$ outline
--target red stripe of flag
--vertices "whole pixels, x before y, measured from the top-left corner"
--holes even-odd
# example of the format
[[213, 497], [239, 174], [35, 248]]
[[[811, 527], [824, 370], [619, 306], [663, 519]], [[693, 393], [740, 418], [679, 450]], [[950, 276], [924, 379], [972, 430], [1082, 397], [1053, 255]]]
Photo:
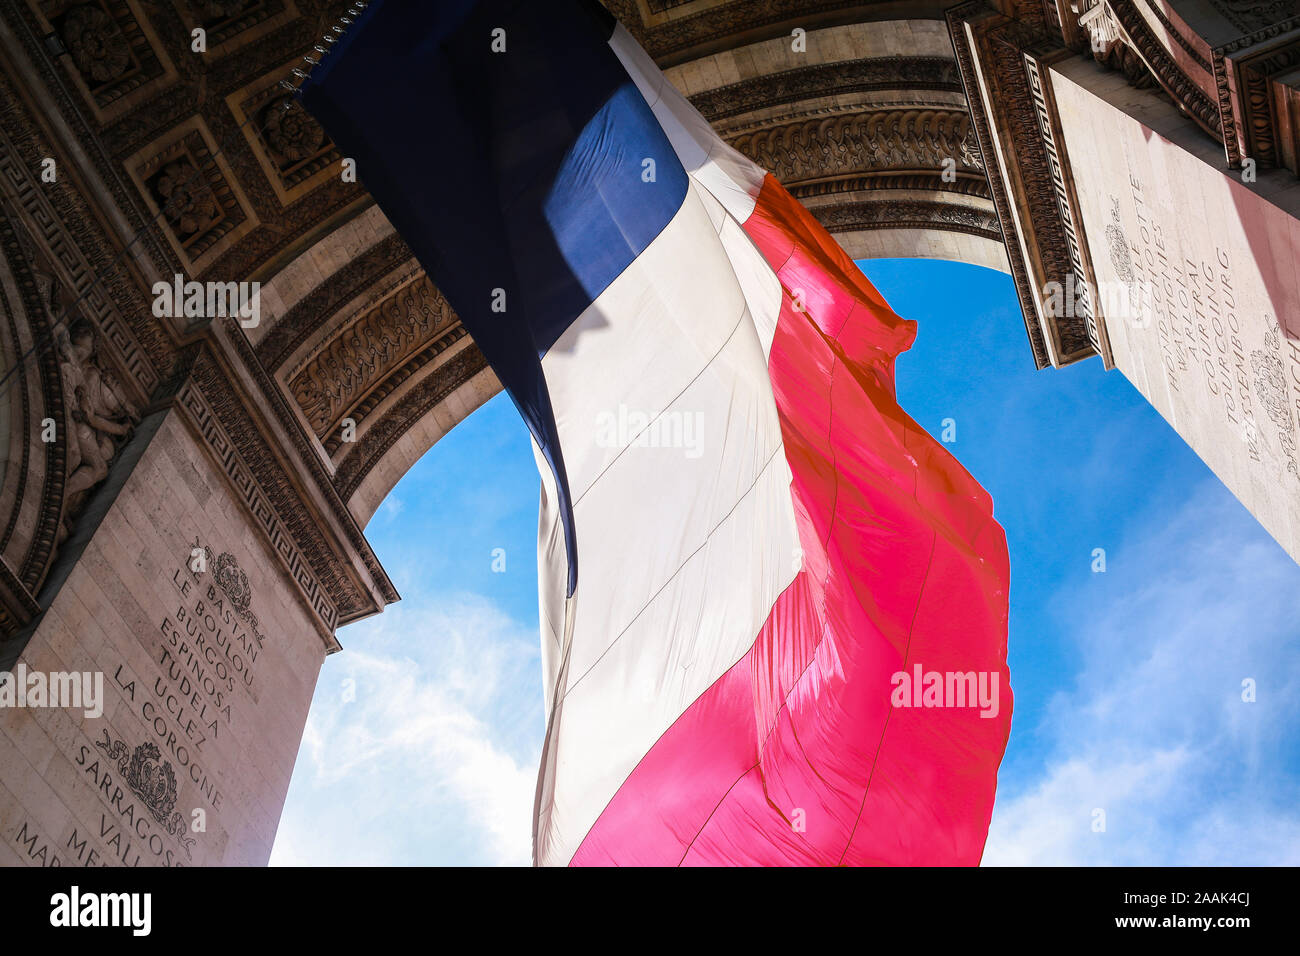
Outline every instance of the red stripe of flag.
[[[1012, 701], [1006, 664], [1009, 565], [1004, 533], [992, 518], [992, 499], [950, 454], [900, 409], [894, 390], [894, 359], [914, 340], [915, 324], [899, 318], [818, 222], [769, 175], [745, 228], [783, 284], [784, 299], [769, 364], [789, 465], [802, 549], [802, 571], [778, 600], [751, 650], [692, 704], [647, 753], [599, 817], [571, 862], [576, 865], [976, 864], [982, 853], [993, 804], [997, 770], [1009, 735]], [[982, 717], [979, 706], [892, 706], [899, 673], [915, 674], [981, 674], [998, 682], [998, 714]]]

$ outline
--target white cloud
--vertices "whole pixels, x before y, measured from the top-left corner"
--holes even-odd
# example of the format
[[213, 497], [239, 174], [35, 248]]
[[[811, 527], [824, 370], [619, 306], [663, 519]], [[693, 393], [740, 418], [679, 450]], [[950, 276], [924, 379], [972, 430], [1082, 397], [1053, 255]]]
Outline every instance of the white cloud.
[[389, 494], [382, 502], [380, 509], [384, 515], [386, 521], [390, 522], [403, 512], [404, 508], [404, 502], [394, 494]]
[[[536, 634], [511, 620], [482, 598], [417, 593], [374, 620], [342, 632], [345, 651], [328, 660], [319, 682], [272, 861], [276, 864], [374, 864], [449, 863], [528, 864], [531, 850], [531, 814], [541, 729], [541, 698]], [[355, 700], [344, 700], [348, 680], [355, 689]]]
[[[1056, 694], [1040, 727], [1013, 726], [1013, 735], [1033, 733], [1049, 741], [1049, 758], [1038, 768], [1017, 767], [1017, 779], [1003, 781], [984, 857], [984, 864], [1085, 864], [1136, 865], [1295, 864], [1300, 862], [1300, 785], [1284, 756], [1300, 717], [1300, 656], [1296, 655], [1300, 618], [1296, 602], [1298, 569], [1215, 481], [1192, 492], [1172, 520], [1161, 527], [1143, 529], [1108, 551], [1108, 573], [1079, 581], [1061, 597], [1061, 620], [1083, 664], [1072, 685]], [[1242, 702], [1242, 680], [1256, 680], [1258, 701]], [[1093, 812], [1105, 810], [1106, 831], [1093, 832]]]
[[[1048, 703], [1036, 727], [1018, 714], [1012, 737], [1046, 742], [1046, 757], [1005, 769], [984, 858], [985, 864], [1300, 864], [1300, 791], [1288, 738], [1300, 724], [1300, 618], [1296, 605], [1298, 569], [1216, 482], [1192, 491], [1164, 526], [1135, 529], [1129, 541], [1107, 542], [1107, 574], [1082, 573], [1057, 599], [1063, 640], [1079, 659], [1072, 678]], [[344, 651], [325, 662], [272, 862], [278, 864], [528, 863], [533, 792], [543, 724], [536, 634], [476, 596], [431, 594], [413, 571], [401, 588], [409, 597], [378, 618], [343, 631]], [[1257, 681], [1257, 703], [1241, 701], [1241, 680]], [[342, 681], [355, 680], [356, 701], [342, 701]], [[1106, 832], [1093, 832], [1095, 809], [1106, 811]], [[1012, 634], [1013, 641], [1035, 640], [1036, 635]]]

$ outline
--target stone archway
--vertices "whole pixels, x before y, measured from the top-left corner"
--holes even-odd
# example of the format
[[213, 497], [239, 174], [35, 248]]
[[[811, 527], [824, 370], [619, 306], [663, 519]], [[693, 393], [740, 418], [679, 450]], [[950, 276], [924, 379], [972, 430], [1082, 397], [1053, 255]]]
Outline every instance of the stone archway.
[[[422, 453], [499, 388], [479, 350], [360, 184], [341, 175], [344, 156], [280, 86], [349, 0], [0, 0], [0, 355], [25, 356], [6, 384], [9, 459], [0, 480], [0, 666], [103, 671], [117, 678], [107, 714], [75, 723], [38, 715], [7, 739], [0, 792], [0, 864], [64, 854], [92, 864], [116, 855], [94, 832], [117, 813], [75, 766], [79, 754], [122, 755], [165, 744], [179, 783], [168, 810], [207, 808], [209, 832], [191, 838], [177, 815], [159, 819], [154, 862], [265, 863], [320, 667], [341, 625], [375, 614], [399, 598], [362, 530], [387, 492]], [[1289, 245], [1300, 217], [1294, 174], [1300, 167], [1300, 6], [1293, 0], [1263, 4], [1238, 0], [970, 0], [955, 7], [933, 0], [604, 0], [724, 137], [777, 174], [854, 256], [937, 256], [1011, 271], [1035, 365], [1058, 367], [1098, 355], [1130, 377], [1294, 555], [1300, 552], [1295, 441], [1283, 370], [1300, 369], [1300, 332], [1280, 319], [1300, 309]], [[1149, 220], [1122, 220], [1109, 194], [1130, 175], [1094, 143], [1123, 127], [1136, 155], [1157, 139], [1177, 167], [1146, 164], [1148, 183], [1172, 169], [1197, 186], [1167, 205], [1187, 205], [1207, 184], [1256, 227], [1232, 252], [1259, 307], [1232, 391], [1276, 451], [1261, 472], [1256, 431], [1224, 431], [1221, 388], [1189, 414], [1170, 404], [1184, 321], [1157, 323], [1144, 337], [1085, 295], [1064, 315], [1044, 304], [1047, 287], [1095, 288], [1098, 275], [1133, 276], [1123, 252]], [[220, 698], [199, 687], [202, 726], [144, 707], [135, 690], [179, 681], [215, 645], [241, 668]], [[158, 308], [173, 280], [219, 285], [262, 282], [258, 322], [249, 328], [224, 314]], [[71, 482], [82, 440], [101, 458]], [[1200, 364], [1187, 360], [1180, 398], [1199, 388]], [[30, 767], [45, 767], [58, 792], [31, 789]], [[1259, 183], [1243, 189], [1236, 172], [1258, 167]]]
[[806, 204], [854, 258], [912, 256], [955, 259], [1007, 271], [999, 229], [946, 25], [940, 20], [882, 20], [808, 31], [798, 51], [788, 35], [708, 55], [667, 69], [667, 75], [735, 147], [775, 174], [793, 195]]
[[[920, 256], [962, 261], [1008, 271], [997, 215], [948, 30], [938, 4], [763, 3], [767, 23], [755, 23], [756, 4], [692, 0], [610, 4], [692, 102], [732, 144], [778, 176], [855, 258]], [[250, 334], [259, 359], [292, 400], [290, 406], [332, 468], [335, 487], [363, 525], [404, 472], [448, 430], [500, 388], [451, 310], [380, 213], [373, 207], [326, 235], [269, 279], [266, 288], [269, 322]], [[793, 29], [805, 31], [796, 50]]]

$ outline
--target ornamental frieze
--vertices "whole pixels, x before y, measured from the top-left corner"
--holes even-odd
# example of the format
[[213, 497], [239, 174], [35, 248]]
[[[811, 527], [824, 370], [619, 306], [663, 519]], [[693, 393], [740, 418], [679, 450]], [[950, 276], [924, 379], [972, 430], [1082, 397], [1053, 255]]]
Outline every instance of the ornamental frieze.
[[416, 280], [394, 293], [339, 332], [327, 348], [313, 358], [290, 383], [290, 390], [318, 437], [324, 437], [337, 422], [338, 418], [370, 388], [456, 320], [451, 307], [426, 276], [421, 274]]
[[[261, 364], [269, 370], [278, 372], [305, 344], [353, 300], [383, 288], [395, 272], [401, 271], [404, 277], [414, 274], [419, 268], [410, 249], [398, 235], [393, 233], [344, 263], [277, 319], [274, 325], [256, 345], [256, 354]], [[286, 372], [291, 378], [296, 376], [299, 369], [293, 368]]]
[[489, 366], [477, 346], [469, 345], [444, 363], [436, 373], [428, 376], [402, 398], [395, 407], [361, 437], [342, 460], [335, 477], [336, 486], [344, 500], [349, 500], [388, 450], [417, 422], [458, 388]]
[[906, 228], [927, 229], [943, 229], [976, 235], [998, 242], [1002, 238], [997, 217], [993, 210], [934, 201], [889, 199], [871, 202], [813, 207], [813, 213], [827, 230], [836, 233], [865, 230]]
[[981, 158], [964, 110], [921, 109], [863, 112], [778, 126], [735, 138], [732, 145], [789, 184], [871, 169], [939, 169], [950, 159], [958, 170], [982, 170]]
[[840, 96], [890, 90], [926, 90], [962, 93], [961, 81], [954, 60], [943, 57], [891, 56], [814, 65], [757, 77], [694, 94], [689, 100], [706, 118], [715, 123], [746, 112], [817, 97]]

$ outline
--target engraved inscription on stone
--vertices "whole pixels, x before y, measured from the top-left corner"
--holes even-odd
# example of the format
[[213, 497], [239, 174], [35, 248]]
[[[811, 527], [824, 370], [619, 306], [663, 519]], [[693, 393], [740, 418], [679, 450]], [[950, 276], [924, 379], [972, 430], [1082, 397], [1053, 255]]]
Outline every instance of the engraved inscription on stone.
[[1300, 349], [1300, 294], [1294, 265], [1270, 266], [1273, 250], [1288, 248], [1292, 217], [1226, 173], [1165, 139], [1096, 94], [1057, 74], [1053, 81], [1097, 283], [1126, 283], [1138, 293], [1138, 306], [1131, 315], [1105, 317], [1116, 365], [1291, 554], [1300, 561]]
[[217, 471], [208, 489], [213, 514], [198, 514], [187, 500], [159, 510], [159, 489], [184, 486], [157, 480], [158, 470], [171, 467], [165, 449], [184, 462], [197, 450], [185, 428], [173, 420], [165, 425], [103, 520], [93, 542], [20, 656], [25, 671], [84, 671], [102, 675], [102, 710], [20, 707], [0, 709], [0, 762], [41, 768], [39, 773], [11, 777], [0, 792], [0, 853], [39, 866], [171, 866], [266, 863], [296, 750], [294, 732], [302, 726], [323, 649], [310, 626], [310, 609], [282, 598], [287, 580], [274, 572], [270, 551], [224, 549], [214, 539], [231, 533], [227, 518], [235, 499]]

